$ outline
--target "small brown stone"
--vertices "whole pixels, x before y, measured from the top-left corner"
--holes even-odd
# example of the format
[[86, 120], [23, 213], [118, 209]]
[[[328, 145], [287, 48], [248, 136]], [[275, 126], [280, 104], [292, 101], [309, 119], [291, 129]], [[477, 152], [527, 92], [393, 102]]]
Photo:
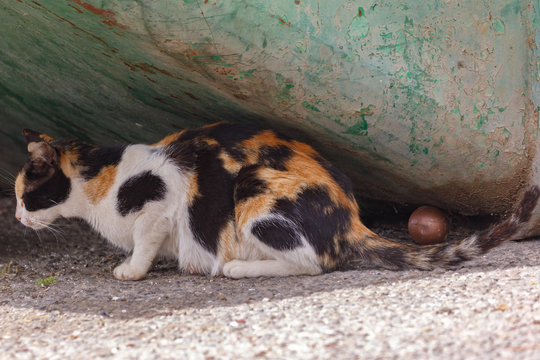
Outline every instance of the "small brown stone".
[[421, 206], [414, 211], [409, 218], [408, 227], [409, 232], [413, 240], [417, 243], [423, 245], [440, 243], [446, 240], [448, 234], [449, 226], [448, 220], [444, 212], [436, 208], [429, 206]]

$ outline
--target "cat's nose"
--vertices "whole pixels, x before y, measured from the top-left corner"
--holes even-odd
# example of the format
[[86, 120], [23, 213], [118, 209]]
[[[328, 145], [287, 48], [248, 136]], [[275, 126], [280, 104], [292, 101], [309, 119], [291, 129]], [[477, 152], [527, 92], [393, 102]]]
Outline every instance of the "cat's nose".
[[23, 220], [20, 218], [22, 217], [17, 216], [16, 215], [16, 219], [19, 221]]

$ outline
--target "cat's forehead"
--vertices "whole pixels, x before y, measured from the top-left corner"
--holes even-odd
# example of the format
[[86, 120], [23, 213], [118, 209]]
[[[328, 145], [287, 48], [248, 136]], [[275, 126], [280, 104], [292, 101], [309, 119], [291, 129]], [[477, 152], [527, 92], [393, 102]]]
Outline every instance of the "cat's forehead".
[[22, 198], [27, 193], [34, 190], [53, 176], [56, 172], [55, 168], [47, 164], [43, 161], [30, 156], [16, 178], [15, 187], [16, 196]]

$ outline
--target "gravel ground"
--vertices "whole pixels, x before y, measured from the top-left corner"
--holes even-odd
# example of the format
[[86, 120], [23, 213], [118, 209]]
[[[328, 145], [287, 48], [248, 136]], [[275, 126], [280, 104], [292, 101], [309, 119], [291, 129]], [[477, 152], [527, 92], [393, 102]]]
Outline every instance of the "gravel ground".
[[[111, 271], [123, 256], [79, 221], [61, 221], [61, 234], [36, 233], [16, 223], [13, 215], [14, 203], [9, 199], [0, 199], [0, 310], [0, 359], [78, 359], [101, 358], [137, 359], [426, 359], [540, 359], [540, 240], [509, 243], [474, 261], [451, 270], [397, 272], [352, 265], [350, 270], [311, 277], [267, 278], [239, 280], [182, 274], [175, 269], [174, 263], [159, 263], [146, 280], [138, 282], [121, 282], [113, 279]], [[46, 286], [39, 285], [38, 281], [50, 277], [57, 282]], [[379, 231], [404, 237], [403, 232], [383, 228]]]

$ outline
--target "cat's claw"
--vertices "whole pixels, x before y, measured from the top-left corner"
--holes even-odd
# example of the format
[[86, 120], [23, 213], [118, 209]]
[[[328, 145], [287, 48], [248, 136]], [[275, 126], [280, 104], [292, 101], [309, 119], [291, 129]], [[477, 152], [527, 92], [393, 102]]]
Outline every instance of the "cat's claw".
[[115, 268], [113, 272], [113, 274], [117, 279], [122, 280], [140, 280], [146, 277], [146, 273], [138, 271], [138, 270], [129, 264], [125, 262]]

